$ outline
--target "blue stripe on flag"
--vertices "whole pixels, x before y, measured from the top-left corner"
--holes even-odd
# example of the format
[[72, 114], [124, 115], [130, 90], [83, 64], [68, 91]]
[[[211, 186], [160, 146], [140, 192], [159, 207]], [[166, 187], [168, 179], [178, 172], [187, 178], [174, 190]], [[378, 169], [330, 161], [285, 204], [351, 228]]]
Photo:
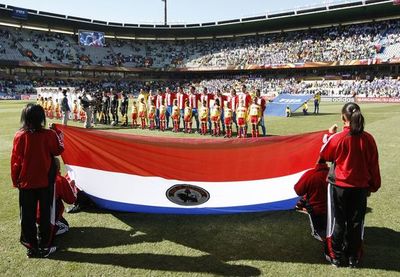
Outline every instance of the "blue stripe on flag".
[[102, 208], [116, 211], [129, 212], [150, 213], [161, 214], [224, 214], [237, 213], [260, 212], [270, 211], [285, 210], [290, 210], [294, 208], [298, 200], [298, 197], [290, 199], [268, 203], [252, 205], [229, 207], [205, 208], [178, 208], [162, 207], [142, 205], [123, 203], [104, 199], [96, 197], [89, 195], [90, 198], [95, 202], [98, 207]]

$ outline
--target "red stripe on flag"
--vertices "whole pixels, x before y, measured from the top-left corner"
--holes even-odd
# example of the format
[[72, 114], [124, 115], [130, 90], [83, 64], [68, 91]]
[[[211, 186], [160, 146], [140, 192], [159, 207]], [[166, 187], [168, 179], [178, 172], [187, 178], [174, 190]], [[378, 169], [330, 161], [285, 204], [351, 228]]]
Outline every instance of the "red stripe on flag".
[[101, 170], [145, 176], [156, 176], [168, 179], [191, 181], [211, 181], [216, 182], [257, 180], [284, 176], [300, 172], [314, 166], [319, 154], [322, 143], [323, 131], [319, 132], [290, 136], [249, 139], [201, 139], [149, 137], [123, 134], [56, 125], [64, 134], [65, 151], [62, 156], [65, 164], [91, 168]]

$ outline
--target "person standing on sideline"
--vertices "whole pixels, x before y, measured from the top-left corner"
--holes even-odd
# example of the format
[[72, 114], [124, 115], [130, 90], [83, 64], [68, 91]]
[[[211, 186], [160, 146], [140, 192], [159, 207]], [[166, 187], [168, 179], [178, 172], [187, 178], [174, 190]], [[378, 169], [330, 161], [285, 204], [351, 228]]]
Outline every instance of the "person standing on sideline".
[[319, 107], [321, 99], [321, 97], [320, 92], [317, 92], [314, 96], [314, 114], [319, 114]]
[[[22, 127], [14, 136], [11, 158], [11, 178], [14, 187], [19, 189], [19, 199], [21, 232], [20, 241], [27, 249], [27, 255], [29, 258], [40, 257], [47, 257], [57, 250], [53, 243], [52, 230], [54, 226], [55, 208], [53, 205], [54, 187], [56, 172], [54, 157], [60, 155], [64, 150], [63, 137], [62, 133], [58, 131], [45, 129], [46, 119], [44, 110], [40, 105], [28, 104], [23, 110], [21, 114], [21, 119]], [[38, 224], [39, 234], [37, 228], [37, 206], [40, 205], [40, 218]]]
[[85, 91], [83, 91], [82, 94], [83, 95], [79, 97], [80, 103], [85, 115], [84, 128], [91, 128], [91, 119], [92, 113], [90, 105], [90, 100], [89, 100]]
[[308, 115], [308, 105], [307, 101], [305, 101], [302, 106], [303, 115]]
[[70, 108], [68, 101], [67, 95], [67, 91], [65, 90], [62, 91], [63, 95], [63, 98], [61, 104], [62, 120], [62, 124], [66, 126], [69, 118]]
[[346, 103], [342, 109], [342, 119], [344, 123], [344, 127], [342, 132], [336, 133], [337, 125], [333, 125], [330, 129], [320, 153], [320, 158], [324, 161], [332, 162], [331, 169], [328, 176], [328, 203], [327, 210], [328, 216], [327, 221], [326, 258], [333, 265], [338, 267], [348, 265], [351, 267], [357, 267], [362, 255], [362, 246], [364, 231], [364, 221], [367, 204], [367, 197], [370, 192], [375, 192], [381, 187], [381, 179], [379, 166], [377, 146], [372, 135], [364, 131], [364, 118], [358, 105], [354, 103]]

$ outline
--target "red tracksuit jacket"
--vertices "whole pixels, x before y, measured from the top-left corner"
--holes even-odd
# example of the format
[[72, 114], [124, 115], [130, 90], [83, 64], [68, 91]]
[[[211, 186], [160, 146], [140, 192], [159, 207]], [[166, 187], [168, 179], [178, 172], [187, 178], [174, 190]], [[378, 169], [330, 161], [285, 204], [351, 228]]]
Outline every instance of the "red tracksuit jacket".
[[350, 127], [345, 126], [342, 132], [331, 135], [327, 141], [323, 146], [320, 153], [321, 158], [326, 161], [334, 162], [334, 168], [330, 173], [328, 177], [329, 182], [340, 187], [349, 188], [368, 188], [370, 192], [375, 192], [380, 188], [381, 182], [380, 170], [379, 168], [377, 147], [374, 138], [370, 134], [364, 131], [361, 135], [350, 135]]
[[60, 155], [64, 149], [63, 141], [61, 131], [57, 135], [56, 131], [45, 129], [33, 132], [22, 130], [18, 131], [14, 137], [13, 146], [11, 157], [11, 175], [13, 186], [22, 189], [31, 189], [44, 188], [48, 186], [48, 174], [51, 164], [51, 157]]
[[311, 169], [304, 173], [303, 175], [295, 185], [294, 189], [298, 196], [305, 196], [306, 199], [309, 205], [310, 204], [315, 215], [321, 215], [326, 214], [327, 208], [327, 176], [329, 171], [329, 167], [325, 164], [317, 164], [314, 169]]

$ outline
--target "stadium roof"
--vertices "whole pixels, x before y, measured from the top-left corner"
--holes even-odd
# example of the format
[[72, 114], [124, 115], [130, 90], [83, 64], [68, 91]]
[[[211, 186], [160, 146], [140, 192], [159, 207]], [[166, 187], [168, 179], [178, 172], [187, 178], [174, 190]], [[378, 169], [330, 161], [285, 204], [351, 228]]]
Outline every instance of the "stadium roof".
[[[261, 34], [271, 32], [290, 31], [314, 27], [322, 27], [340, 24], [352, 23], [395, 18], [400, 18], [400, 6], [394, 5], [392, 0], [365, 0], [361, 1], [307, 8], [253, 17], [195, 24], [167, 25], [136, 24], [112, 22], [108, 22], [27, 9], [20, 8], [8, 5], [0, 4], [0, 25], [59, 32], [75, 33], [79, 30], [89, 30], [106, 32], [107, 37], [114, 37], [122, 39], [198, 39], [218, 37], [226, 37]], [[26, 12], [26, 19], [15, 17], [18, 12]]]

